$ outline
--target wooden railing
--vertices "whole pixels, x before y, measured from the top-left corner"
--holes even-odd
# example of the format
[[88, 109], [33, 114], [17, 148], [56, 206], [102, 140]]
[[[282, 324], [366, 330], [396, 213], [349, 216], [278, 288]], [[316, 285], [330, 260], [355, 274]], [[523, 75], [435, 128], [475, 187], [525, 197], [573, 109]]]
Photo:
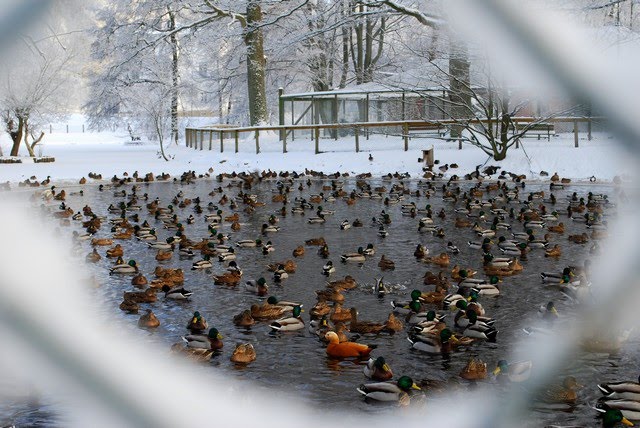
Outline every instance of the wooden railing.
[[[225, 137], [233, 140], [235, 152], [238, 153], [241, 133], [253, 133], [256, 153], [260, 153], [260, 132], [275, 131], [279, 132], [283, 153], [287, 153], [287, 138], [291, 132], [292, 138], [295, 131], [311, 131], [311, 135], [314, 142], [316, 154], [320, 153], [320, 135], [322, 130], [328, 130], [347, 129], [352, 130], [355, 138], [355, 151], [360, 152], [360, 139], [363, 135], [367, 140], [372, 129], [395, 127], [400, 128], [405, 151], [409, 150], [410, 131], [415, 130], [432, 130], [437, 131], [439, 135], [443, 129], [461, 122], [454, 120], [440, 120], [436, 121], [397, 121], [323, 124], [303, 125], [275, 125], [240, 127], [235, 127], [228, 125], [217, 125], [195, 128], [185, 128], [186, 147], [203, 150], [208, 146], [208, 150], [213, 150], [214, 143], [220, 145], [220, 153], [224, 152]], [[579, 123], [588, 123], [589, 140], [591, 137], [591, 122], [596, 121], [605, 121], [603, 117], [555, 117], [551, 118], [517, 117], [512, 119], [516, 129], [521, 129], [520, 124], [541, 123], [553, 124], [558, 123], [573, 123], [574, 143], [575, 147], [579, 147], [578, 133]], [[471, 119], [469, 124], [496, 124], [496, 120], [480, 119]], [[338, 140], [338, 133], [334, 132], [334, 139]], [[459, 149], [463, 143], [459, 140]]]

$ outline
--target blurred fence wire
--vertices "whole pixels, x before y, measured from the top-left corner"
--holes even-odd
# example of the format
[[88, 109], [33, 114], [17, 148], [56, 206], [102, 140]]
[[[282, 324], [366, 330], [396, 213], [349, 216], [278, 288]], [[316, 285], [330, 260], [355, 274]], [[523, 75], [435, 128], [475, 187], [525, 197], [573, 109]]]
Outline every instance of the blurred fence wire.
[[[8, 201], [4, 201], [0, 217], [7, 228], [4, 241], [13, 243], [12, 249], [0, 258], [0, 322], [4, 331], [22, 343], [13, 363], [17, 371], [33, 358], [46, 362], [47, 372], [25, 373], [34, 383], [46, 379], [43, 387], [59, 393], [73, 426], [115, 426], [113, 421], [129, 426], [189, 426], [204, 425], [281, 427], [349, 426], [356, 422], [374, 427], [389, 425], [391, 421], [379, 416], [345, 416], [323, 411], [321, 415], [290, 398], [267, 397], [252, 387], [242, 391], [209, 372], [166, 361], [166, 351], [126, 340], [117, 327], [106, 326], [94, 317], [82, 293], [79, 279], [70, 274], [59, 245], [45, 230], [36, 226]], [[588, 52], [583, 40], [577, 37], [571, 23], [545, 10], [543, 19], [524, 2], [504, 0], [451, 0], [447, 5], [450, 23], [474, 21], [465, 31], [476, 30], [467, 36], [483, 38], [496, 49], [516, 49], [542, 70], [559, 86], [578, 99], [588, 99], [610, 118], [621, 143], [637, 156], [640, 137], [640, 123], [637, 119], [639, 97], [630, 100], [628, 83], [612, 77], [616, 74]], [[611, 311], [632, 310], [638, 300], [635, 276], [627, 268], [636, 264], [639, 251], [638, 227], [635, 221], [621, 244], [626, 250], [599, 271], [593, 283], [606, 282], [608, 287], [600, 292], [599, 317], [594, 317], [594, 307], [581, 312], [569, 331], [525, 345], [536, 356], [537, 380], [541, 386], [559, 369], [582, 335], [596, 328], [604, 320], [612, 323]], [[394, 424], [400, 416], [405, 427], [424, 426], [429, 423], [461, 427], [510, 427], [523, 417], [530, 392], [519, 390], [511, 394], [507, 402], [491, 400], [481, 391], [456, 412], [454, 422], [449, 408], [429, 405], [401, 415], [392, 415]], [[15, 36], [42, 13], [48, 3], [40, 0], [24, 0], [7, 4], [0, 19], [0, 52], [6, 50]], [[27, 256], [34, 247], [47, 256], [38, 262], [38, 269], [33, 269]], [[101, 412], [87, 412], [86, 399]]]

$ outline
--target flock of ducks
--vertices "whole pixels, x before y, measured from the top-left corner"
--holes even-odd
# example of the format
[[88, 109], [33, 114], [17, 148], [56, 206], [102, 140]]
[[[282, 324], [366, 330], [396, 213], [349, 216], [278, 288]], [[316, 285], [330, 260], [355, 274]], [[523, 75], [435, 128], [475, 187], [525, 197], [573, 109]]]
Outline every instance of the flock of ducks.
[[[354, 359], [362, 362], [363, 375], [372, 381], [354, 388], [368, 400], [406, 404], [422, 388], [406, 374], [396, 377], [384, 355], [377, 355], [369, 339], [386, 334], [407, 334], [408, 347], [422, 353], [445, 354], [498, 340], [500, 324], [481, 303], [509, 291], [502, 281], [523, 271], [525, 260], [538, 257], [560, 258], [566, 245], [579, 245], [592, 254], [599, 253], [599, 241], [607, 236], [607, 218], [617, 210], [607, 195], [574, 193], [560, 199], [552, 192], [569, 182], [552, 179], [550, 191], [527, 192], [522, 175], [501, 172], [500, 181], [485, 182], [479, 168], [462, 187], [456, 175], [447, 181], [425, 173], [425, 179], [410, 183], [408, 174], [383, 175], [381, 185], [374, 185], [369, 173], [356, 176], [350, 191], [344, 174], [303, 173], [220, 174], [209, 195], [187, 197], [188, 187], [166, 200], [148, 198], [143, 182], [171, 179], [169, 174], [113, 177], [110, 184], [101, 184], [97, 191], [113, 193], [113, 202], [107, 207], [73, 209], [66, 205], [67, 194], [53, 185], [39, 194], [53, 208], [52, 217], [74, 227], [73, 238], [79, 248], [92, 247], [85, 260], [93, 264], [105, 257], [111, 260], [110, 275], [130, 275], [134, 290], [125, 292], [119, 309], [131, 314], [158, 300], [189, 300], [194, 293], [185, 288], [192, 273], [218, 271], [210, 277], [213, 284], [231, 288], [243, 287], [257, 298], [233, 317], [233, 323], [242, 329], [264, 322], [276, 333], [306, 330], [323, 344], [324, 351], [330, 359]], [[368, 226], [379, 240], [389, 236], [396, 214], [413, 219], [417, 243], [413, 254], [379, 254], [373, 243], [363, 243], [353, 251], [342, 251], [322, 237], [310, 238], [293, 249], [292, 258], [269, 264], [262, 277], [245, 279], [240, 265], [257, 261], [275, 251], [274, 240], [289, 216], [305, 216], [310, 234], [330, 228], [344, 231]], [[337, 269], [333, 262], [363, 264], [374, 258], [381, 272], [395, 269], [393, 258], [414, 258], [416, 269], [428, 266], [422, 284], [415, 284], [407, 299], [390, 299], [388, 319], [379, 322], [361, 320], [349, 291], [363, 286], [351, 276], [333, 279]], [[305, 320], [301, 303], [281, 300], [271, 293], [268, 277], [276, 284], [286, 283], [307, 256], [326, 259], [318, 278], [327, 277], [326, 286], [315, 291], [316, 303]], [[198, 312], [187, 314], [183, 342], [172, 345], [171, 351], [205, 362], [223, 351], [223, 335]], [[599, 405], [605, 427], [640, 419], [640, 385], [634, 381], [598, 385], [604, 396]], [[577, 307], [589, 297], [589, 260], [580, 266], [568, 266], [561, 271], [540, 273], [542, 282]], [[525, 383], [534, 369], [530, 361], [510, 362], [498, 360], [492, 373], [499, 383]], [[357, 205], [369, 201], [379, 205], [379, 214], [370, 219], [334, 220], [336, 204]], [[541, 401], [575, 404], [578, 399], [576, 378], [569, 377], [546, 391]], [[549, 334], [561, 320], [553, 301], [536, 310], [546, 327], [526, 330], [527, 334]], [[473, 357], [459, 374], [461, 378], [475, 382], [490, 377], [486, 362]], [[249, 215], [260, 215], [264, 221], [254, 240], [234, 239], [234, 234], [244, 227], [242, 220]], [[249, 342], [236, 345], [229, 360], [245, 366], [258, 358], [258, 351]], [[583, 347], [615, 352], [624, 344], [624, 338], [586, 340]], [[135, 246], [149, 250], [158, 266], [141, 266], [124, 254]], [[469, 237], [467, 242], [447, 242], [444, 224], [448, 221]], [[157, 328], [161, 323], [148, 306], [137, 322], [141, 328]], [[397, 293], [379, 277], [371, 291], [380, 298]], [[434, 254], [423, 243], [429, 236], [447, 243], [446, 251]], [[271, 200], [261, 200], [250, 190], [260, 183], [271, 188]], [[176, 258], [193, 260], [191, 272], [167, 266]], [[464, 251], [478, 261], [472, 266], [458, 265], [455, 258]], [[196, 237], [189, 231], [196, 222], [206, 222], [208, 235]], [[188, 171], [172, 180], [187, 184], [204, 177]], [[442, 199], [444, 207], [434, 213], [429, 200]], [[565, 236], [567, 222], [584, 232]], [[154, 279], [148, 279], [143, 272], [152, 272]]]

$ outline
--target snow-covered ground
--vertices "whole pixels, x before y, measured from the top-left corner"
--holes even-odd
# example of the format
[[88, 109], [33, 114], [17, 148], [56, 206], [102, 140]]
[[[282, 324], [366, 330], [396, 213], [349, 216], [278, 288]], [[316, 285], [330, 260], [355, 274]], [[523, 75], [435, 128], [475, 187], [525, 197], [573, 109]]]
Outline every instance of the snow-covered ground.
[[[130, 145], [127, 130], [100, 133], [82, 132], [77, 118], [69, 130], [78, 132], [65, 133], [63, 125], [56, 125], [52, 134], [47, 134], [41, 149], [35, 150], [43, 155], [56, 157], [56, 162], [35, 164], [26, 156], [21, 164], [0, 164], [0, 181], [18, 182], [35, 175], [39, 180], [50, 176], [55, 180], [77, 180], [90, 172], [101, 173], [105, 179], [126, 172], [178, 174], [190, 169], [203, 174], [212, 166], [214, 173], [248, 171], [272, 169], [278, 171], [302, 171], [306, 168], [331, 173], [336, 171], [354, 173], [370, 172], [376, 176], [392, 172], [408, 172], [415, 177], [422, 175], [422, 164], [417, 162], [423, 148], [434, 146], [436, 159], [440, 160], [440, 165], [458, 163], [459, 169], [450, 169], [447, 173], [461, 175], [473, 171], [476, 165], [498, 165], [510, 172], [527, 175], [529, 179], [545, 179], [538, 175], [542, 170], [578, 181], [594, 176], [600, 181], [607, 181], [620, 174], [633, 172], [634, 168], [626, 153], [607, 135], [595, 133], [593, 141], [586, 141], [586, 134], [581, 134], [580, 147], [574, 148], [573, 134], [561, 134], [549, 140], [524, 139], [523, 149], [511, 148], [505, 161], [497, 162], [490, 159], [480, 150], [467, 144], [459, 151], [456, 143], [427, 138], [412, 138], [407, 152], [403, 151], [403, 140], [399, 137], [371, 136], [370, 140], [360, 139], [360, 153], [355, 153], [354, 137], [346, 137], [338, 140], [322, 139], [320, 146], [321, 154], [314, 154], [314, 143], [307, 137], [288, 141], [288, 153], [284, 155], [276, 134], [260, 135], [261, 154], [256, 155], [254, 139], [248, 136], [239, 143], [239, 153], [234, 153], [234, 145], [231, 139], [225, 141], [225, 153], [219, 153], [219, 143], [214, 136], [213, 151], [208, 151], [208, 139], [203, 151], [186, 148], [182, 140], [179, 147], [174, 145], [166, 149], [172, 160], [167, 162], [159, 157], [157, 144]], [[5, 132], [0, 138], [0, 143], [5, 154], [9, 152], [9, 139]], [[374, 157], [369, 161], [369, 154]]]

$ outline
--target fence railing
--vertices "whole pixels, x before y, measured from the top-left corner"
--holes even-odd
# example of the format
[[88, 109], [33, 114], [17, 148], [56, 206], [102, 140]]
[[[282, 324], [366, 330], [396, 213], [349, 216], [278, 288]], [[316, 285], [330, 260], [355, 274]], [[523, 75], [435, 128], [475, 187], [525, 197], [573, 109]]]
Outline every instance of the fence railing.
[[[221, 154], [225, 148], [225, 141], [233, 140], [235, 153], [239, 153], [240, 133], [252, 133], [255, 146], [256, 154], [260, 153], [260, 134], [271, 131], [279, 133], [283, 153], [287, 153], [287, 144], [289, 136], [295, 141], [295, 131], [310, 131], [316, 154], [320, 153], [321, 131], [330, 131], [333, 140], [339, 140], [338, 130], [352, 130], [355, 142], [355, 151], [360, 152], [360, 137], [368, 139], [373, 130], [396, 128], [401, 132], [392, 134], [402, 137], [405, 152], [409, 150], [409, 142], [412, 137], [411, 131], [429, 131], [437, 134], [436, 138], [444, 138], [446, 131], [450, 126], [460, 124], [458, 120], [439, 120], [437, 121], [399, 121], [319, 124], [303, 125], [275, 125], [240, 127], [215, 125], [204, 127], [186, 127], [185, 132], [185, 142], [187, 147], [202, 150], [212, 150], [219, 144]], [[587, 124], [586, 132], [590, 141], [591, 135], [592, 123], [605, 121], [604, 117], [556, 117], [550, 118], [518, 117], [512, 119], [514, 126], [513, 132], [518, 132], [523, 128], [522, 124], [546, 124], [553, 125], [562, 123], [567, 124], [573, 124], [574, 143], [575, 147], [579, 147], [579, 124]], [[472, 119], [467, 122], [473, 124], [496, 125], [496, 119]], [[532, 126], [530, 131], [539, 137], [540, 126]], [[460, 150], [463, 142], [458, 140]], [[551, 135], [547, 130], [547, 138]]]

